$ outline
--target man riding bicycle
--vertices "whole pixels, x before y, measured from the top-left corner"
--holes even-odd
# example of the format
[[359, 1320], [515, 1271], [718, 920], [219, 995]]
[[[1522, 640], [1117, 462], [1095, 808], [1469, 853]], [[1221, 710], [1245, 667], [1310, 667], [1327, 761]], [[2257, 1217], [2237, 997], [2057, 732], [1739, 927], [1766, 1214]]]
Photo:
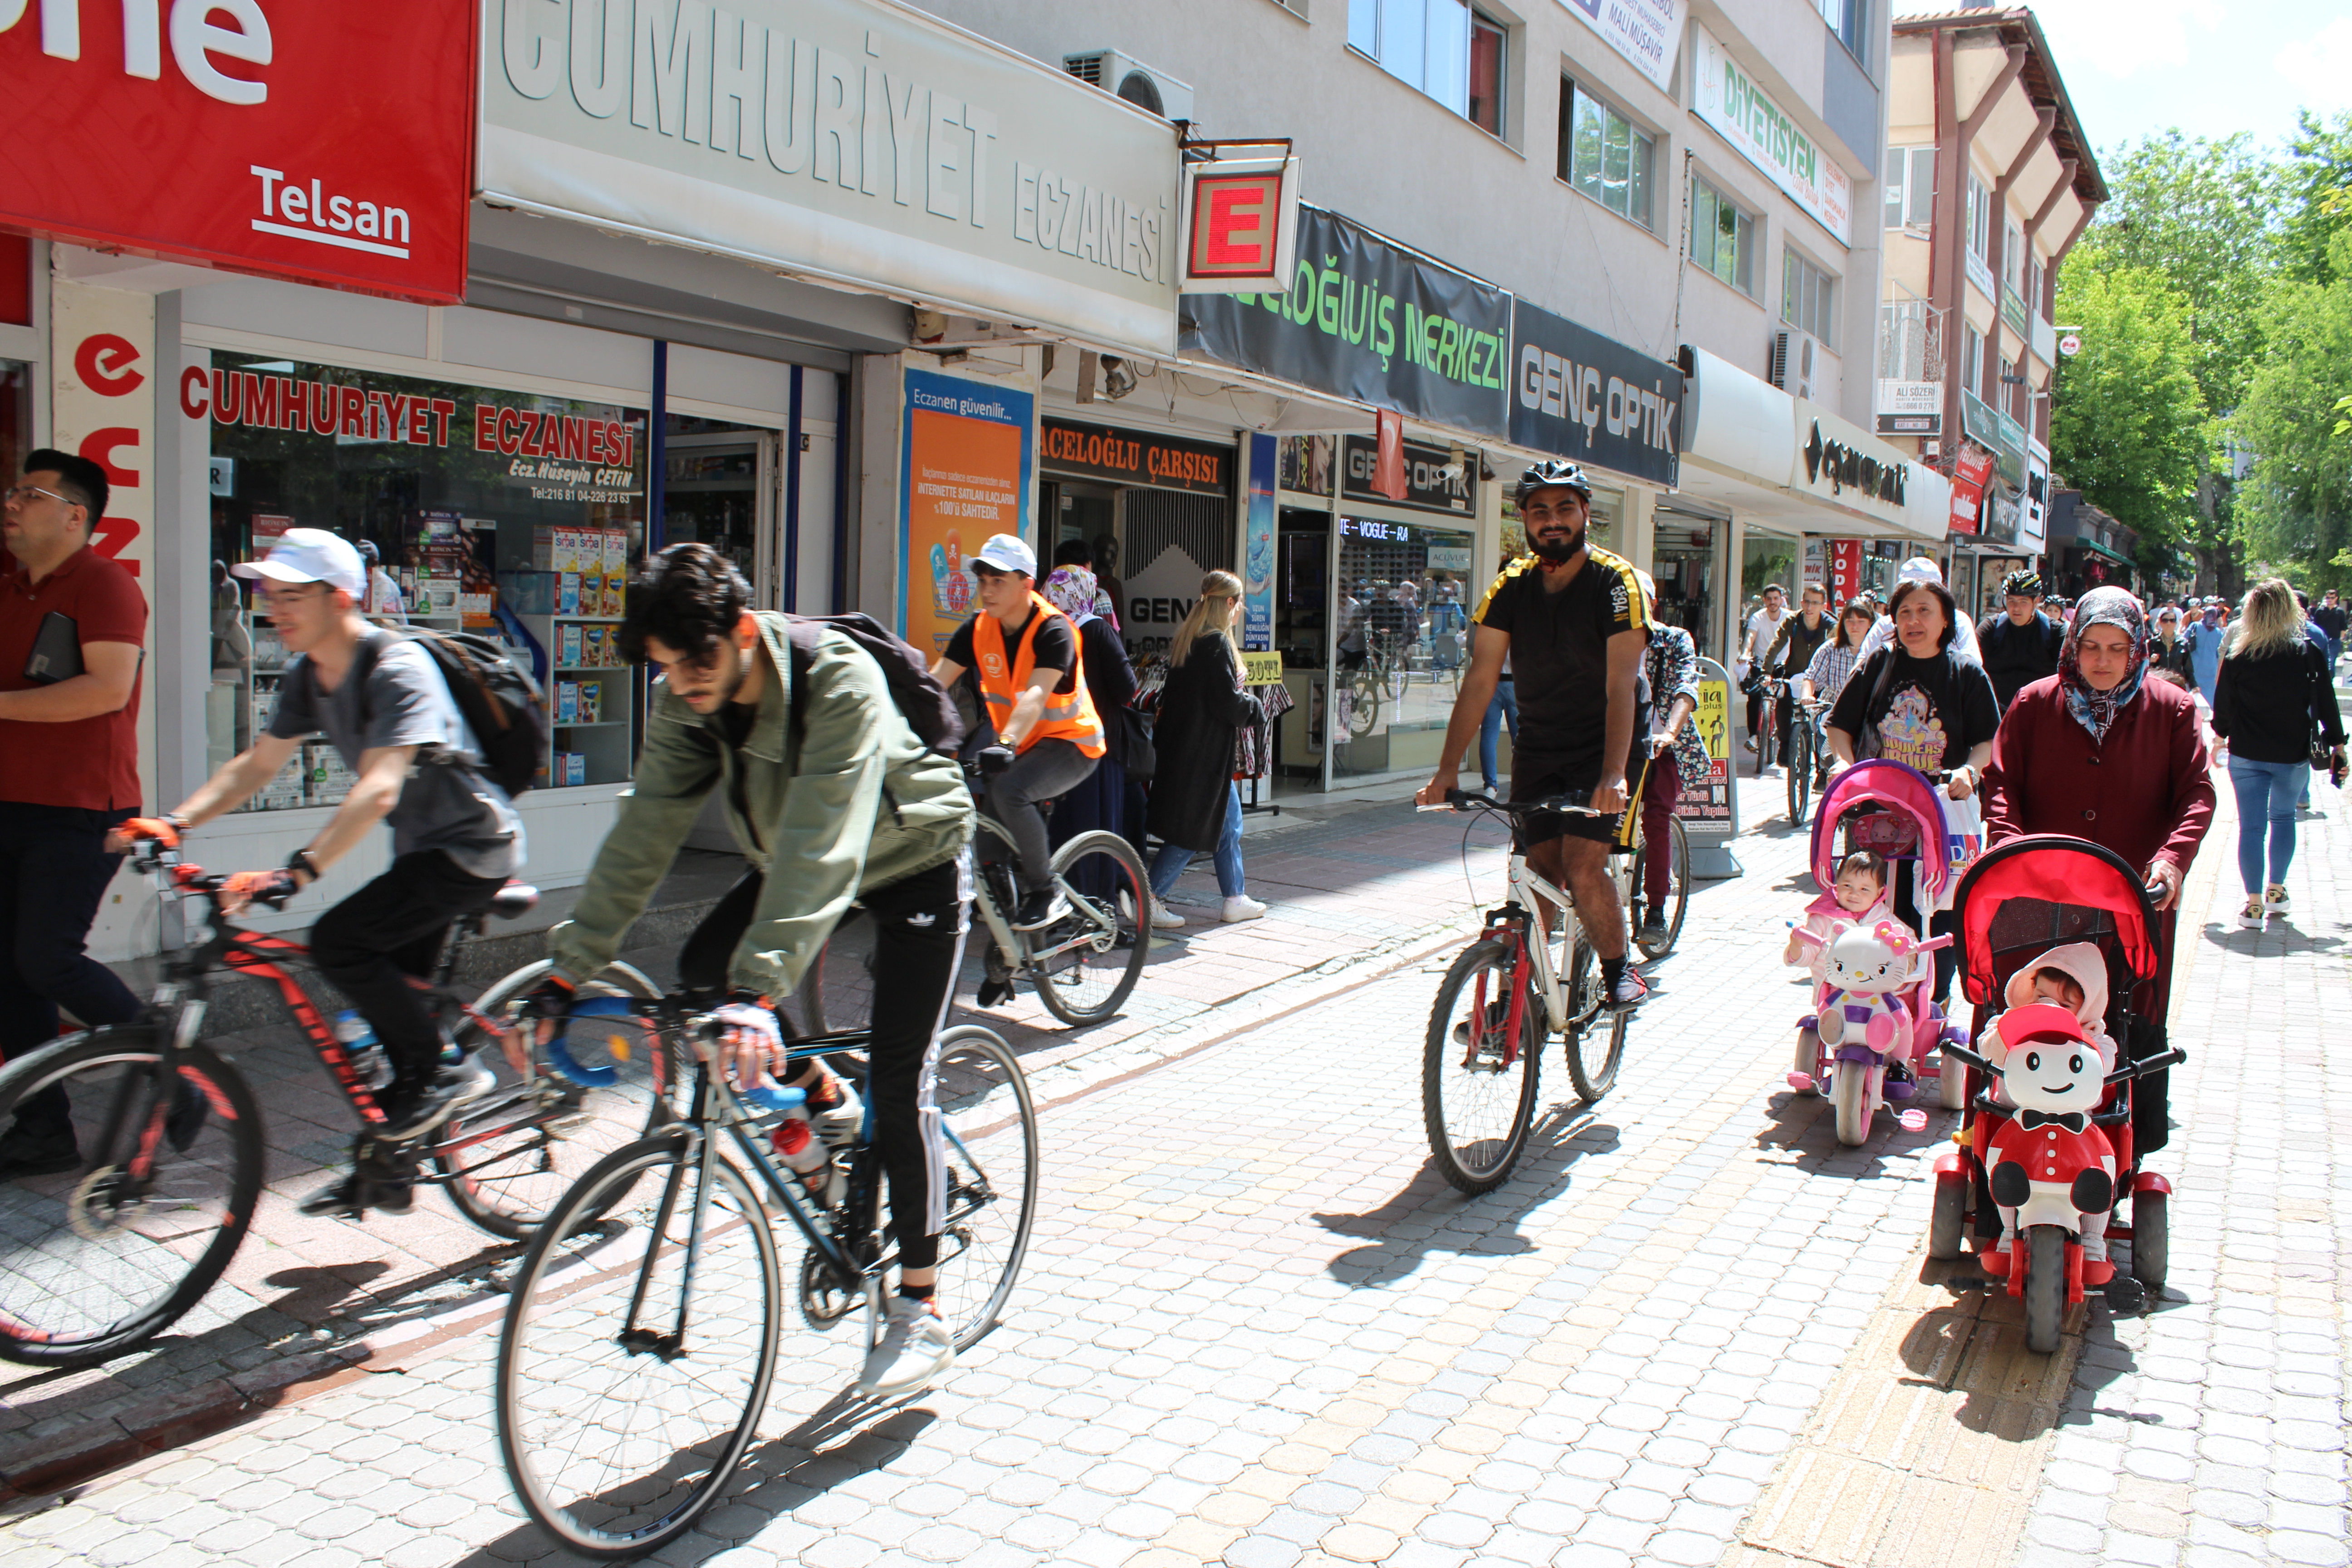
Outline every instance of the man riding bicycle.
[[359, 845], [382, 819], [394, 829], [394, 858], [384, 872], [319, 918], [310, 935], [310, 958], [373, 1027], [394, 1074], [377, 1100], [386, 1121], [360, 1134], [351, 1173], [301, 1202], [303, 1213], [359, 1218], [369, 1206], [404, 1213], [413, 1203], [414, 1154], [404, 1146], [493, 1085], [491, 1070], [468, 1058], [445, 1059], [449, 1042], [411, 977], [429, 974], [453, 921], [483, 910], [524, 862], [525, 835], [514, 805], [483, 768], [480, 749], [430, 653], [400, 634], [371, 625], [360, 612], [369, 589], [365, 563], [353, 544], [321, 529], [290, 528], [262, 562], [231, 569], [257, 582], [273, 626], [290, 654], [268, 730], [163, 819], [132, 819], [116, 832], [118, 846], [146, 837], [176, 845], [180, 834], [234, 809], [279, 773], [304, 736], [322, 730], [356, 777], [326, 828], [278, 869], [235, 873], [222, 890], [222, 909], [232, 916], [254, 902], [282, 903]]
[[[963, 950], [973, 809], [957, 763], [929, 751], [901, 714], [877, 661], [845, 634], [751, 607], [751, 589], [729, 562], [706, 543], [679, 543], [661, 552], [632, 585], [619, 642], [627, 658], [661, 672], [633, 785], [591, 868], [573, 917], [549, 933], [556, 972], [530, 998], [542, 1019], [566, 1016], [577, 984], [608, 965], [716, 790], [750, 868], [687, 940], [677, 961], [682, 987], [718, 1001], [730, 1076], [746, 1089], [782, 1065], [785, 1047], [772, 1001], [791, 994], [853, 902], [874, 919], [876, 991], [869, 1037], [875, 1145], [886, 1173], [902, 1270], [883, 1337], [866, 1361], [858, 1386], [869, 1397], [897, 1397], [926, 1388], [953, 1363], [952, 1342], [935, 1308], [937, 1258], [946, 1201], [941, 1122], [932, 1097], [938, 1037]], [[854, 1090], [809, 1058], [785, 1083], [803, 1089], [816, 1132], [834, 1143], [856, 1138], [863, 1114]]]
[[1022, 929], [1040, 928], [1067, 915], [1066, 900], [1056, 900], [1051, 883], [1049, 838], [1038, 804], [1062, 796], [1090, 777], [1108, 747], [1086, 683], [1078, 635], [1069, 619], [1034, 591], [1035, 555], [1018, 536], [998, 533], [972, 558], [982, 610], [955, 632], [930, 673], [950, 687], [969, 668], [973, 669], [997, 742], [979, 752], [991, 817], [1011, 834], [1017, 857], [1021, 899], [1013, 924]]
[[1452, 711], [1437, 770], [1415, 797], [1423, 805], [1441, 805], [1458, 784], [1460, 763], [1487, 709], [1507, 653], [1516, 674], [1521, 719], [1512, 769], [1511, 799], [1517, 803], [1587, 791], [1597, 816], [1547, 813], [1527, 817], [1520, 837], [1529, 863], [1539, 875], [1570, 889], [1601, 966], [1609, 1009], [1626, 1012], [1647, 997], [1646, 984], [1628, 963], [1625, 918], [1607, 866], [1612, 847], [1632, 843], [1637, 791], [1627, 788], [1649, 753], [1641, 670], [1651, 618], [1633, 566], [1613, 554], [1587, 546], [1591, 488], [1579, 466], [1556, 459], [1526, 469], [1516, 495], [1530, 552], [1505, 566], [1473, 616], [1473, 657]]

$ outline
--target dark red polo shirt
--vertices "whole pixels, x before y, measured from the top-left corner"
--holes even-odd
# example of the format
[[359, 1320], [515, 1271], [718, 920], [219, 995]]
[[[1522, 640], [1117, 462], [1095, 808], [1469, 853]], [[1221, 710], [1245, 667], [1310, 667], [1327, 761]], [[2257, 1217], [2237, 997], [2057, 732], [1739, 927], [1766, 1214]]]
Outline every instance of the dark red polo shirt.
[[[0, 719], [0, 802], [75, 807], [93, 810], [138, 809], [142, 805], [136, 728], [143, 667], [125, 707], [117, 712], [59, 724]], [[24, 566], [0, 552], [0, 691], [31, 689], [24, 672], [41, 623], [49, 612], [62, 613], [76, 621], [81, 643], [117, 642], [143, 647], [148, 606], [136, 581], [124, 567], [85, 546], [36, 585]]]

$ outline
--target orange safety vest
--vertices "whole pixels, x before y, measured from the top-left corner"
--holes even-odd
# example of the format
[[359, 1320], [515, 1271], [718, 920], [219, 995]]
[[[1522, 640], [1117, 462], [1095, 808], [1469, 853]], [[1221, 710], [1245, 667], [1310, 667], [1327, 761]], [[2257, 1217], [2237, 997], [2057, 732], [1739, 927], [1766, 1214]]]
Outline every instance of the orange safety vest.
[[[1018, 694], [1027, 688], [1034, 670], [1036, 632], [1045, 617], [1065, 618], [1059, 610], [1033, 591], [1032, 615], [1009, 670], [1005, 652], [1003, 623], [984, 611], [973, 620], [973, 639], [979, 685], [992, 723], [1000, 735], [1010, 721]], [[1047, 691], [1042, 716], [1017, 748], [1024, 752], [1043, 739], [1058, 739], [1072, 742], [1088, 758], [1100, 758], [1106, 752], [1103, 731], [1087, 687], [1082, 658], [1076, 658], [1073, 666], [1074, 689], [1065, 695]], [[1078, 646], [1077, 628], [1072, 626], [1074, 646]]]

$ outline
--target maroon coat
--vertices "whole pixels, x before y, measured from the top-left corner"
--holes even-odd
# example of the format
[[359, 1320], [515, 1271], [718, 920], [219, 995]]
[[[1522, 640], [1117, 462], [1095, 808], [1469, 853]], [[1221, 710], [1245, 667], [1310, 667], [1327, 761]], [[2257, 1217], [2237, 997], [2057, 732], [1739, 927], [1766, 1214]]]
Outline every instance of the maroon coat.
[[2063, 834], [2090, 840], [2116, 852], [2137, 872], [2161, 857], [2187, 871], [2210, 825], [2217, 803], [2201, 719], [2192, 696], [2165, 681], [2148, 679], [2099, 742], [2068, 711], [2060, 679], [2050, 676], [2024, 687], [2001, 720], [1984, 781], [1987, 847], [2026, 834]]

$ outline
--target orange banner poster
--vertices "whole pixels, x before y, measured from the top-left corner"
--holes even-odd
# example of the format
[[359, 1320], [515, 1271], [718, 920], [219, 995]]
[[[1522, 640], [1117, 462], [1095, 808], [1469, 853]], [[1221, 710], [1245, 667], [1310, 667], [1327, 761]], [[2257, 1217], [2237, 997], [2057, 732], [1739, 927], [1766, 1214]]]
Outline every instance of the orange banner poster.
[[898, 628], [918, 648], [936, 657], [976, 607], [969, 560], [992, 534], [1028, 534], [1029, 483], [1034, 437], [1034, 399], [1030, 394], [912, 369], [907, 372], [902, 454], [902, 519]]

